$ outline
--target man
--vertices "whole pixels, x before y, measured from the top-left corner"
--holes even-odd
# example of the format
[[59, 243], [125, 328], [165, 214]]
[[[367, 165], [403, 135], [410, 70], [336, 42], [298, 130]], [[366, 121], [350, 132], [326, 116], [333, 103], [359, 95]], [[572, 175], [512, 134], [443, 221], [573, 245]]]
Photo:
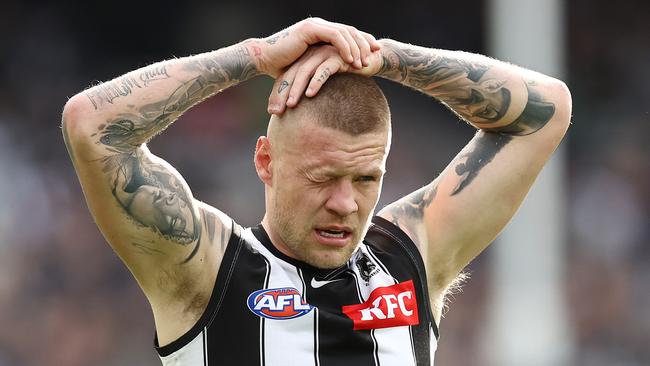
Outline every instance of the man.
[[[537, 175], [563, 137], [569, 124], [571, 104], [568, 88], [558, 80], [478, 55], [417, 47], [388, 39], [379, 41], [354, 27], [308, 18], [266, 39], [252, 39], [209, 53], [157, 63], [92, 88], [69, 99], [63, 114], [63, 134], [91, 211], [104, 236], [132, 272], [150, 302], [155, 317], [157, 349], [164, 365], [432, 365], [445, 292], [464, 267], [493, 240], [518, 208]], [[194, 199], [186, 183], [171, 166], [147, 150], [146, 142], [178, 118], [186, 109], [224, 89], [262, 73], [277, 78], [269, 102], [270, 119], [267, 136], [258, 138], [254, 159], [256, 171], [264, 184], [266, 212], [259, 227], [242, 229], [221, 211]], [[438, 177], [422, 188], [381, 209], [377, 216], [371, 217], [378, 200], [390, 142], [390, 114], [384, 96], [369, 76], [377, 76], [396, 81], [438, 99], [480, 131]]]

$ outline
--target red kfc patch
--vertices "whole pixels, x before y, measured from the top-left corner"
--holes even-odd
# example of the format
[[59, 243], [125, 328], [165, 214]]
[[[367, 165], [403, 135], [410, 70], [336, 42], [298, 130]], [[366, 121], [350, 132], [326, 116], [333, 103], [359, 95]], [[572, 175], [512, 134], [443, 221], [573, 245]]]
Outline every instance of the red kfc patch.
[[417, 325], [419, 321], [417, 303], [413, 282], [411, 280], [390, 286], [377, 288], [372, 291], [367, 301], [360, 304], [343, 306], [341, 311], [345, 314], [354, 322], [354, 330], [358, 330], [384, 328], [408, 325]]

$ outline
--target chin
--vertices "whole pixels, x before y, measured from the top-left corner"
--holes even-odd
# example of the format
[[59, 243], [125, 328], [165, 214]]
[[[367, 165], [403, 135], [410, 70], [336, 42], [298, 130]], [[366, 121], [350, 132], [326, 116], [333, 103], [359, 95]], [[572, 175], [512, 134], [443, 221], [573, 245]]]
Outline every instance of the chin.
[[321, 252], [317, 251], [312, 253], [311, 255], [305, 256], [305, 262], [315, 267], [323, 269], [332, 269], [337, 268], [343, 265], [349, 261], [358, 246], [354, 246], [352, 250], [349, 247], [341, 248], [341, 250], [333, 251], [327, 251]]

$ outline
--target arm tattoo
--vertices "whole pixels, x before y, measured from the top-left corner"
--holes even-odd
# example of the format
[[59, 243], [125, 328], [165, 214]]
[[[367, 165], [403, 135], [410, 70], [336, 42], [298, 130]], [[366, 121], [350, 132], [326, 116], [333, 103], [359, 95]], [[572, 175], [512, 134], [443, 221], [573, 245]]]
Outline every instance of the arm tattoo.
[[463, 155], [459, 158], [460, 162], [455, 166], [455, 172], [460, 178], [459, 182], [450, 195], [455, 195], [459, 193], [475, 179], [481, 169], [491, 162], [496, 155], [506, 144], [512, 140], [512, 136], [496, 133], [486, 132], [480, 131], [474, 142], [474, 146], [473, 150]]
[[[411, 238], [416, 239], [416, 229], [418, 224], [422, 222], [424, 215], [424, 210], [432, 203], [437, 193], [437, 185], [430, 185], [420, 189], [413, 193], [405, 197], [390, 207], [389, 213], [391, 217], [391, 222], [402, 229], [411, 234]], [[419, 245], [417, 241], [415, 245]]]
[[515, 72], [511, 73], [493, 68], [496, 62], [484, 57], [468, 56], [463, 53], [453, 53], [390, 42], [386, 42], [382, 51], [383, 63], [377, 75], [396, 81], [421, 91], [440, 100], [462, 118], [480, 129], [517, 135], [525, 135], [533, 133], [544, 127], [555, 113], [555, 105], [545, 100], [532, 82], [527, 81]]
[[[225, 61], [206, 57], [191, 62], [184, 67], [189, 71], [194, 71], [197, 76], [183, 82], [165, 99], [137, 107], [132, 110], [118, 115], [106, 125], [99, 125], [101, 143], [111, 148], [113, 152], [122, 153], [132, 151], [155, 135], [161, 132], [189, 108], [228, 86], [251, 77], [255, 74], [256, 68], [249, 56], [247, 62], [243, 60], [248, 56], [248, 52], [244, 46], [236, 51], [231, 51]], [[227, 63], [228, 67], [221, 65]]]
[[553, 116], [555, 112], [555, 106], [553, 103], [545, 102], [539, 92], [533, 86], [529, 81], [526, 85], [528, 96], [528, 101], [521, 115], [508, 125], [496, 128], [482, 128], [487, 131], [496, 131], [516, 135], [529, 135], [541, 129]]
[[137, 225], [148, 228], [169, 240], [181, 245], [186, 246], [199, 239], [200, 231], [200, 220], [196, 217], [192, 199], [180, 179], [161, 164], [151, 161], [142, 148], [132, 152], [120, 153], [102, 158], [104, 165], [104, 171], [112, 175], [111, 188], [114, 196], [129, 218], [133, 220]]
[[150, 85], [152, 82], [169, 78], [165, 65], [147, 68], [141, 71], [136, 77], [132, 76], [124, 76], [115, 80], [100, 85], [87, 92], [86, 94], [96, 110], [105, 103], [113, 104], [113, 100], [119, 97], [130, 95], [135, 88], [141, 89]]
[[215, 235], [215, 230], [216, 226], [217, 218], [213, 213], [203, 209], [200, 209], [202, 216], [203, 216], [204, 226], [206, 229], [210, 243], [214, 243], [213, 242]]
[[289, 31], [287, 30], [288, 31], [283, 31], [282, 33], [269, 37], [266, 41], [267, 44], [273, 45], [281, 38], [285, 38], [289, 35]]
[[[194, 76], [183, 82], [166, 97], [158, 101], [134, 107], [130, 106], [123, 112], [98, 127], [99, 143], [105, 146], [109, 153], [101, 158], [104, 173], [109, 174], [112, 193], [129, 218], [140, 226], [148, 228], [174, 243], [185, 246], [195, 243], [191, 253], [184, 262], [188, 261], [197, 253], [200, 242], [201, 219], [196, 215], [192, 197], [180, 178], [160, 163], [150, 160], [145, 149], [139, 147], [168, 126], [190, 107], [228, 86], [251, 77], [256, 73], [255, 64], [246, 47], [241, 46], [189, 60], [183, 68]], [[164, 66], [143, 70], [138, 81], [130, 76], [114, 81], [112, 86], [97, 90], [117, 90], [119, 95], [128, 95], [133, 87], [142, 88], [157, 80], [170, 77]], [[118, 96], [106, 93], [101, 95], [95, 93], [87, 97], [110, 103]], [[142, 243], [132, 245], [143, 253], [152, 254]]]
[[[456, 195], [466, 188], [476, 177], [481, 169], [491, 162], [498, 152], [514, 138], [510, 135], [504, 134], [480, 131], [473, 142], [474, 148], [468, 152], [459, 157], [459, 161], [455, 167], [455, 172], [460, 178], [458, 185], [452, 190], [451, 195]], [[422, 188], [407, 196], [390, 207], [391, 222], [397, 226], [410, 232], [415, 235], [414, 231], [418, 223], [421, 223], [424, 215], [424, 210], [430, 206], [437, 194], [437, 185], [431, 185]]]

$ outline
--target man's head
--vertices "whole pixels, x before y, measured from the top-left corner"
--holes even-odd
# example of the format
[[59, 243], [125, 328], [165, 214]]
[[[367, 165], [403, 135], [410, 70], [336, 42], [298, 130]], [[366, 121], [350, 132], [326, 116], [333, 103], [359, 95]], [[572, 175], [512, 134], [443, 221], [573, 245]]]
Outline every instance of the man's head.
[[386, 160], [390, 145], [390, 114], [385, 96], [372, 79], [350, 74], [337, 74], [330, 78], [315, 97], [301, 100], [298, 106], [285, 112], [282, 116], [271, 116], [267, 136], [258, 138], [255, 156], [256, 169], [261, 180], [265, 183], [266, 213], [263, 222], [274, 244], [285, 254], [320, 268], [332, 268], [342, 265], [348, 260], [367, 230], [371, 215], [378, 201]]

